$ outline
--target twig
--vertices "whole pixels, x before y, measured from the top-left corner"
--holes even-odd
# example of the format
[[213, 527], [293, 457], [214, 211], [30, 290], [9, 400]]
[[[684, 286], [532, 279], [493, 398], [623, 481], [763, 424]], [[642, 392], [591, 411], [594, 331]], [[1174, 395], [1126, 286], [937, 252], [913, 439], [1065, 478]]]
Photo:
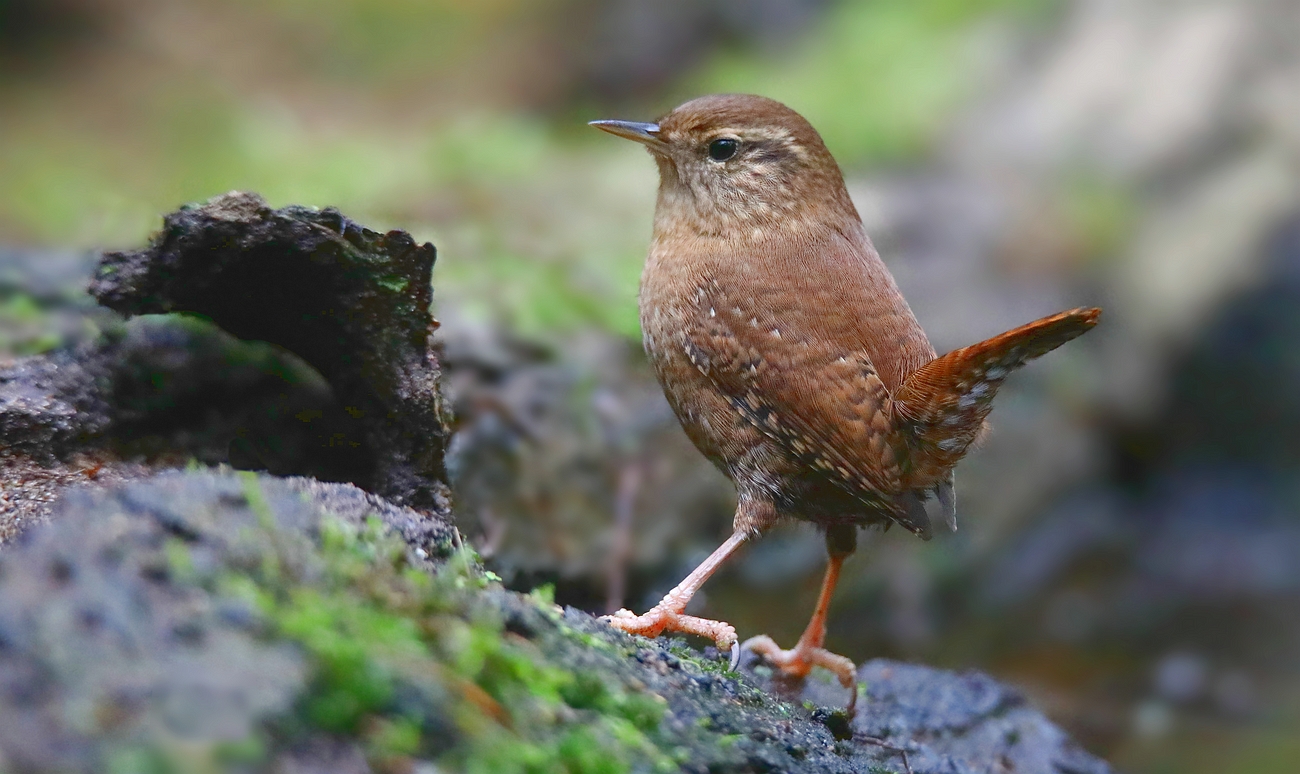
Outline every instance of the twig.
[[623, 607], [626, 587], [627, 564], [631, 553], [632, 531], [635, 518], [636, 501], [643, 479], [643, 465], [639, 460], [625, 462], [621, 468], [616, 491], [614, 507], [615, 520], [607, 566], [607, 589], [606, 612], [612, 613]]
[[889, 743], [882, 739], [863, 735], [855, 736], [856, 739], [892, 752], [898, 753], [901, 757], [902, 762], [904, 766], [905, 774], [913, 774], [906, 749]]

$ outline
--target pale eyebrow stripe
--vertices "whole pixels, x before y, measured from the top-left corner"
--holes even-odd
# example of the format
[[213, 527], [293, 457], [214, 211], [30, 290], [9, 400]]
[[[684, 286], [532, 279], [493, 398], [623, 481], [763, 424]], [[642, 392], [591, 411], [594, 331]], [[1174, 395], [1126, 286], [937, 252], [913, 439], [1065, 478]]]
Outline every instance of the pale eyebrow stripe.
[[727, 136], [736, 137], [742, 139], [770, 141], [789, 141], [794, 137], [790, 132], [782, 128], [749, 128], [725, 127], [709, 135], [711, 139]]

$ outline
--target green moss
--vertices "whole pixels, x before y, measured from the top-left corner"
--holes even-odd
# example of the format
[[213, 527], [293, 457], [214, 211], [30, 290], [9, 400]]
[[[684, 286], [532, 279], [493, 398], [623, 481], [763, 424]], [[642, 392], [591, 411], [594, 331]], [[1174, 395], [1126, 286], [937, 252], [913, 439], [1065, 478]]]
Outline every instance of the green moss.
[[377, 283], [383, 287], [396, 293], [404, 293], [409, 285], [409, 280], [398, 277], [382, 276], [377, 279]]
[[13, 293], [0, 297], [0, 354], [6, 353], [18, 356], [25, 356], [39, 354], [55, 349], [63, 343], [62, 337], [50, 331], [48, 313], [37, 300], [24, 293]]
[[748, 760], [755, 742], [742, 732], [758, 719], [801, 714], [756, 689], [707, 678], [707, 661], [675, 641], [675, 657], [644, 641], [605, 630], [586, 616], [556, 612], [549, 588], [523, 598], [485, 577], [472, 550], [460, 549], [434, 572], [376, 517], [360, 523], [330, 517], [304, 523], [302, 513], [282, 513], [284, 497], [262, 489], [262, 478], [240, 473], [238, 489], [226, 490], [231, 514], [222, 514], [221, 527], [196, 519], [193, 535], [168, 537], [158, 553], [171, 585], [209, 594], [213, 610], [239, 609], [239, 632], [277, 650], [295, 650], [301, 659], [301, 689], [271, 717], [255, 718], [246, 738], [203, 744], [179, 744], [166, 735], [148, 737], [109, 751], [102, 768], [111, 771], [183, 771], [258, 770], [285, 750], [325, 736], [354, 744], [378, 771], [407, 770], [426, 762], [446, 771], [596, 774], [677, 770], [685, 760], [728, 766]]
[[422, 728], [416, 720], [398, 717], [381, 719], [372, 724], [366, 733], [367, 751], [372, 758], [383, 759], [398, 758], [417, 754], [422, 746]]
[[559, 761], [567, 770], [576, 774], [617, 774], [628, 770], [630, 763], [607, 754], [604, 742], [594, 729], [581, 727], [570, 730], [560, 742], [557, 750]]
[[17, 322], [36, 322], [43, 319], [44, 313], [35, 299], [25, 293], [15, 293], [0, 301], [0, 316], [7, 320]]
[[544, 608], [551, 608], [555, 603], [555, 589], [553, 584], [542, 584], [529, 592], [529, 596], [540, 606]]
[[217, 762], [229, 766], [236, 766], [254, 764], [265, 759], [267, 752], [267, 745], [264, 739], [257, 735], [252, 735], [245, 739], [217, 744], [215, 752], [215, 758]]
[[620, 655], [626, 655], [624, 651], [611, 643], [606, 639], [596, 635], [566, 627], [563, 628], [564, 634], [574, 641], [580, 644], [584, 647], [609, 653], [616, 653]]
[[185, 542], [178, 538], [170, 537], [163, 546], [164, 555], [167, 562], [169, 575], [180, 582], [192, 582], [196, 577], [195, 569], [189, 549]]
[[685, 641], [676, 638], [669, 641], [667, 648], [669, 652], [681, 659], [685, 668], [700, 673], [706, 673], [727, 678], [734, 679], [739, 677], [739, 673], [730, 668], [729, 658], [720, 658], [712, 659], [702, 657], [700, 653], [687, 645]]
[[106, 762], [106, 771], [110, 774], [170, 774], [176, 770], [167, 757], [158, 751], [144, 746], [128, 746], [117, 749], [110, 754]]
[[655, 731], [662, 721], [666, 710], [666, 703], [664, 699], [656, 694], [634, 693], [621, 698], [616, 707], [616, 711], [636, 729], [645, 732]]
[[[245, 476], [244, 493], [260, 527], [242, 539], [255, 553], [211, 581], [214, 592], [252, 604], [266, 621], [272, 637], [295, 642], [307, 658], [311, 672], [309, 687], [289, 717], [274, 721], [281, 737], [321, 732], [361, 741], [373, 764], [381, 766], [405, 759], [436, 760], [454, 770], [608, 773], [673, 767], [654, 739], [666, 708], [661, 697], [630, 690], [598, 672], [556, 666], [534, 644], [506, 634], [499, 610], [484, 603], [486, 593], [498, 593], [479, 572], [472, 551], [462, 551], [431, 576], [408, 563], [407, 547], [373, 519], [360, 528], [329, 519], [319, 527], [314, 554], [306, 551], [305, 537], [280, 531], [254, 476]], [[201, 582], [179, 541], [165, 548], [175, 580]], [[257, 739], [235, 746], [256, 753]]]

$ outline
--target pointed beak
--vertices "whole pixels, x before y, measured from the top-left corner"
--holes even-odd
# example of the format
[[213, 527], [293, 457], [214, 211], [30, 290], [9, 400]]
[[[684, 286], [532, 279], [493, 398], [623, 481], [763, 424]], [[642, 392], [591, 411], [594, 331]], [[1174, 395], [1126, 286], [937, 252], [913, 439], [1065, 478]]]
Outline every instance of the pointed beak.
[[598, 120], [589, 122], [591, 126], [614, 135], [639, 142], [653, 148], [663, 144], [659, 135], [660, 129], [659, 124], [616, 120]]

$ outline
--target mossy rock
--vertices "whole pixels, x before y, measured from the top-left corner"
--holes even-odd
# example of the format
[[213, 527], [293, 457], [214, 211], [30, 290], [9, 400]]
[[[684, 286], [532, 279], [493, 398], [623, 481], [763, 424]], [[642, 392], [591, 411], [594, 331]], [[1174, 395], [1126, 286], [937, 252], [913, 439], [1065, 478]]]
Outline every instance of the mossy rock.
[[[345, 485], [244, 473], [171, 471], [108, 489], [72, 491], [57, 507], [50, 524], [32, 530], [0, 556], [0, 771], [466, 771], [470, 772], [789, 771], [985, 772], [991, 747], [976, 738], [1038, 749], [1049, 768], [1021, 767], [1017, 771], [1107, 772], [1104, 764], [1074, 750], [1046, 720], [988, 679], [967, 695], [948, 683], [960, 677], [915, 666], [896, 685], [875, 661], [878, 683], [865, 698], [877, 704], [851, 724], [842, 712], [781, 701], [744, 676], [678, 642], [629, 637], [576, 610], [558, 609], [544, 591], [525, 596], [505, 590], [463, 549], [449, 524]], [[891, 735], [892, 749], [865, 739], [867, 733]]]

